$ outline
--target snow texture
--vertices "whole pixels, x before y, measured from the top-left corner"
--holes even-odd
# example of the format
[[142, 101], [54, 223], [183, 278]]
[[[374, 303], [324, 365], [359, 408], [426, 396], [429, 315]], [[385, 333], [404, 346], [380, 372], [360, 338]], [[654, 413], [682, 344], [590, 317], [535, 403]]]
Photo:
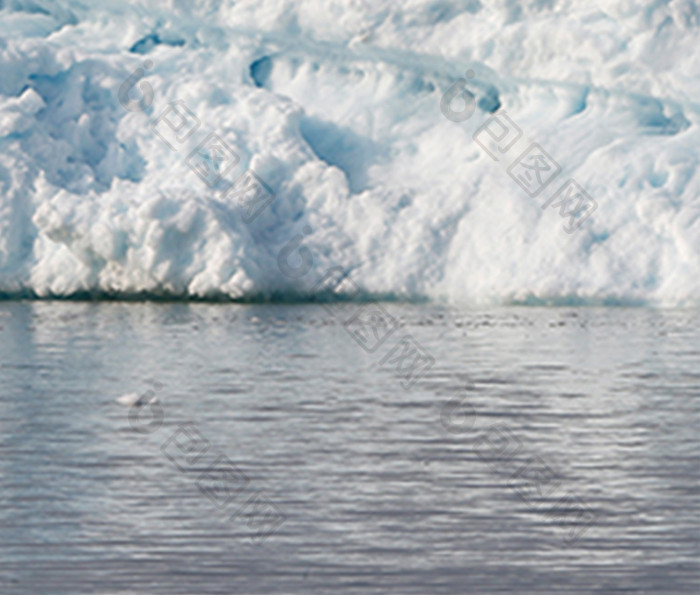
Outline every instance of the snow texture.
[[[122, 1], [0, 0], [0, 294], [7, 296], [155, 296], [247, 299], [313, 296], [315, 283], [332, 267], [341, 267], [364, 296], [471, 303], [585, 303], [684, 306], [700, 303], [700, 8], [694, 0], [405, 0], [150, 0]], [[557, 174], [542, 190], [527, 184], [553, 173]]]

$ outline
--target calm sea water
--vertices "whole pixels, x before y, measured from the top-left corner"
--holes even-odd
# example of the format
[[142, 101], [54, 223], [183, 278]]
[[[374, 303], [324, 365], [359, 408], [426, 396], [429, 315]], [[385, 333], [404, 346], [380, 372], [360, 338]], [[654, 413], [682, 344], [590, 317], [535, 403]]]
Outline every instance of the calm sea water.
[[[335, 590], [352, 593], [697, 593], [700, 587], [700, 314], [692, 310], [517, 308], [470, 311], [427, 305], [384, 304], [401, 328], [371, 323], [374, 306], [345, 305], [340, 313], [315, 305], [213, 305], [50, 302], [0, 302], [0, 593], [325, 593]], [[158, 397], [159, 403], [131, 409], [114, 400], [127, 392]], [[411, 359], [413, 340], [420, 345], [422, 357]], [[355, 312], [360, 316], [347, 327], [339, 323]]]

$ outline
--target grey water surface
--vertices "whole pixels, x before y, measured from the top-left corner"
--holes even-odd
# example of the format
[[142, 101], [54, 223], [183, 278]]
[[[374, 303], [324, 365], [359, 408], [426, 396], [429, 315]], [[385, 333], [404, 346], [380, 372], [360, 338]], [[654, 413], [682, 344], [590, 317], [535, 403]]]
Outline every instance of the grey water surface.
[[[621, 308], [501, 308], [476, 311], [432, 305], [383, 304], [400, 328], [343, 326], [352, 312], [374, 307], [347, 303], [339, 315], [319, 305], [263, 305], [79, 302], [1, 302], [0, 317], [0, 593], [416, 593], [697, 593], [700, 589], [700, 315], [698, 311]], [[422, 346], [422, 367], [412, 368], [399, 357], [404, 336]], [[159, 400], [138, 409], [115, 402], [128, 392]]]

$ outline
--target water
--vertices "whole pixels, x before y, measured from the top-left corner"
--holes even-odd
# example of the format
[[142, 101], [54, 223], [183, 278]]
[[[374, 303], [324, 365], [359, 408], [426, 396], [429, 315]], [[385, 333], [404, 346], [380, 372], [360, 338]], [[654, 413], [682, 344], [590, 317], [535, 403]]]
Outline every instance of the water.
[[[361, 593], [621, 592], [695, 593], [699, 590], [700, 485], [700, 318], [694, 310], [516, 308], [470, 311], [431, 305], [384, 305], [403, 325], [371, 354], [362, 349], [331, 313], [317, 305], [213, 305], [53, 302], [40, 303], [0, 302], [0, 593], [325, 593], [333, 589]], [[411, 387], [386, 357], [405, 333], [415, 338], [435, 362]], [[200, 480], [206, 497], [196, 480], [222, 454], [243, 475], [223, 482]], [[161, 403], [136, 410], [114, 402], [119, 395], [152, 390]], [[344, 316], [362, 307], [347, 304]]]

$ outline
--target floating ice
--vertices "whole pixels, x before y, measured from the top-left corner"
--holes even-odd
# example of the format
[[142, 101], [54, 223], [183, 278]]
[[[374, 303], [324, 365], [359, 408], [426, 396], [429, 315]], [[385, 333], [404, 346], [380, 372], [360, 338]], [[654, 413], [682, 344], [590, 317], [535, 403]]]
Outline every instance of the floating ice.
[[159, 399], [153, 396], [153, 392], [149, 391], [142, 395], [135, 393], [129, 393], [121, 396], [116, 399], [117, 402], [125, 406], [138, 408], [148, 404], [152, 404], [159, 403]]

